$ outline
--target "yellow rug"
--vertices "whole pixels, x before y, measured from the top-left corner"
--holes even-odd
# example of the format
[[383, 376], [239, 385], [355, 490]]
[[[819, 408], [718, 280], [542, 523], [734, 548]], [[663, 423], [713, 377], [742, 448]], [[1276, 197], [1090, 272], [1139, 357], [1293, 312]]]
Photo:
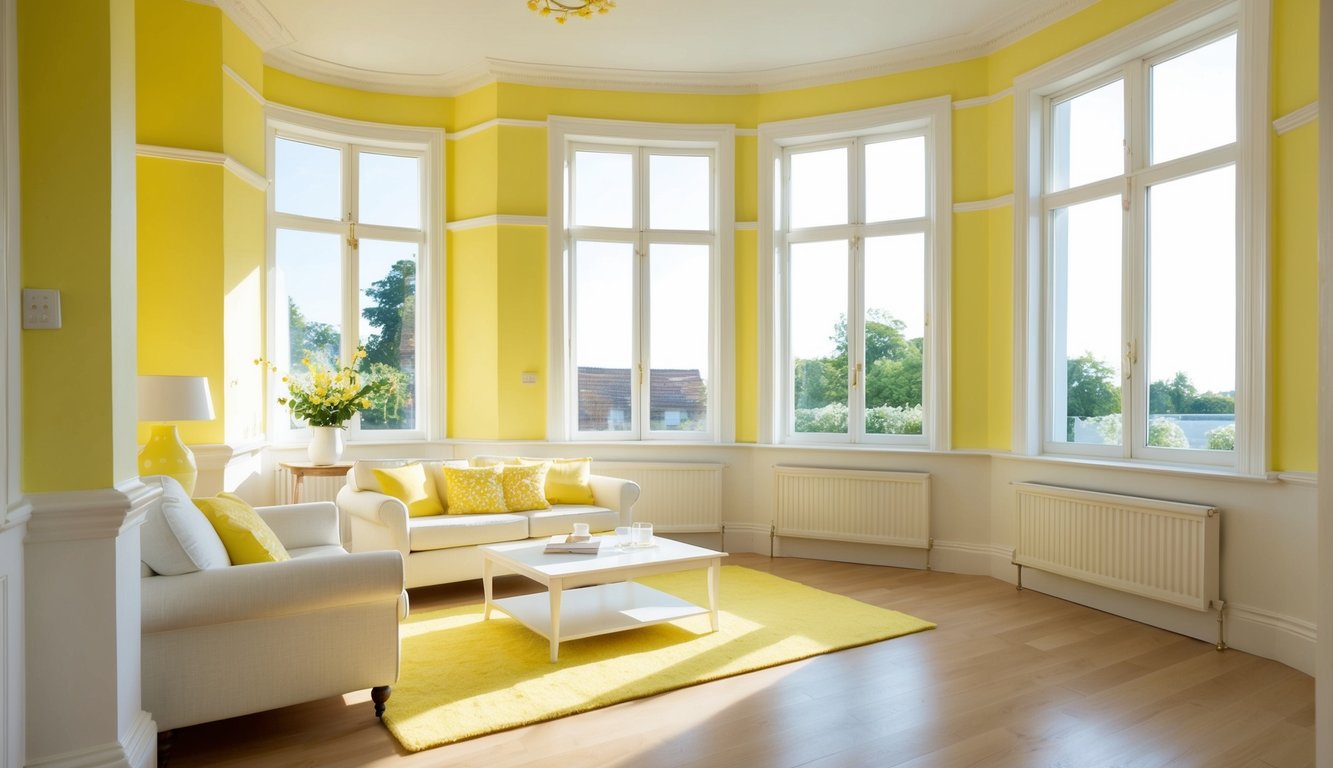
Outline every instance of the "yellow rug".
[[[737, 565], [722, 568], [720, 592], [720, 631], [711, 633], [706, 613], [669, 623], [561, 643], [558, 663], [549, 663], [549, 642], [498, 611], [484, 623], [481, 604], [414, 615], [402, 628], [402, 670], [383, 718], [389, 729], [407, 750], [418, 751], [494, 732], [582, 712], [691, 685], [933, 628], [934, 624]], [[706, 580], [701, 570], [643, 578], [639, 582], [706, 606]]]

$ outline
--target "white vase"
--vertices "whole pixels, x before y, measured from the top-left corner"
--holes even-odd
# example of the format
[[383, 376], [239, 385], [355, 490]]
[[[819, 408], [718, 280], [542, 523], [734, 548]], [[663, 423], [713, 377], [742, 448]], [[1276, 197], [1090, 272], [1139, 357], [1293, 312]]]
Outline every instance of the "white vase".
[[337, 463], [341, 457], [343, 449], [342, 429], [338, 427], [329, 427], [311, 427], [311, 438], [308, 445], [308, 456], [311, 463], [317, 465], [329, 465]]

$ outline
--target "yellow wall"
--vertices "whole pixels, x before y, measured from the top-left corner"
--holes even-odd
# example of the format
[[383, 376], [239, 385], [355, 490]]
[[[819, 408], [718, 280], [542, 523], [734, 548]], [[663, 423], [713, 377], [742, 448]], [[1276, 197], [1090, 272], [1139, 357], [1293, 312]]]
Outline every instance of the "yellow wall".
[[22, 486], [24, 493], [107, 488], [136, 475], [133, 420], [136, 382], [134, 367], [134, 198], [133, 123], [134, 21], [131, 3], [81, 3], [75, 8], [39, 0], [22, 0], [17, 4], [20, 179], [21, 285], [60, 290], [62, 326], [59, 330], [21, 330], [23, 436]]
[[[1104, 0], [987, 57], [837, 84], [748, 95], [638, 93], [494, 83], [453, 98], [397, 95], [359, 91], [309, 81], [262, 65], [258, 52], [214, 9], [174, 0], [140, 0], [155, 28], [183, 24], [190, 30], [168, 44], [144, 44], [140, 64], [157, 66], [184, 47], [195, 52], [160, 82], [140, 76], [141, 101], [150, 100], [140, 132], [202, 148], [221, 140], [228, 154], [253, 167], [263, 159], [258, 107], [231, 76], [216, 76], [216, 58], [274, 102], [353, 119], [441, 128], [454, 134], [446, 144], [446, 219], [455, 222], [490, 215], [544, 217], [547, 203], [547, 134], [542, 126], [506, 125], [501, 120], [542, 121], [553, 115], [625, 120], [730, 124], [746, 130], [767, 122], [875, 107], [938, 96], [979, 100], [953, 111], [952, 180], [954, 202], [984, 204], [954, 215], [952, 266], [952, 441], [957, 448], [1009, 450], [1012, 432], [1013, 320], [1012, 204], [1005, 198], [1013, 189], [1013, 100], [1009, 93], [1014, 77], [1163, 8], [1169, 0]], [[448, 424], [450, 436], [483, 439], [540, 439], [545, 429], [547, 232], [543, 226], [489, 225], [447, 235]], [[1313, 411], [1314, 273], [1313, 143], [1302, 128], [1276, 140], [1273, 173], [1273, 453], [1275, 470], [1312, 469], [1316, 440], [1305, 414]], [[741, 229], [735, 236], [736, 434], [740, 442], [756, 440], [758, 432], [757, 233]], [[1314, 0], [1274, 0], [1273, 97], [1275, 118], [1315, 99]], [[758, 138], [743, 134], [736, 139], [736, 219], [746, 223], [758, 219]], [[225, 297], [239, 288], [252, 302], [255, 233], [242, 234], [227, 220]], [[163, 105], [196, 70], [208, 76], [209, 86], [188, 96], [200, 102], [189, 116], [171, 116]], [[257, 205], [240, 188], [227, 193], [227, 212]], [[523, 371], [538, 371], [539, 386], [518, 383]], [[232, 256], [235, 238], [250, 242]]]

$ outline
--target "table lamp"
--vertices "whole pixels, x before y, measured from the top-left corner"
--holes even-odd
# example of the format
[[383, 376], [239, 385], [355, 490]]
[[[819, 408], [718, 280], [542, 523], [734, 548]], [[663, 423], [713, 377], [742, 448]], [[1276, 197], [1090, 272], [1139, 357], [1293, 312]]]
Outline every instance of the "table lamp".
[[[215, 417], [207, 378], [184, 376], [138, 376], [138, 420], [146, 422], [173, 422], [195, 420], [210, 420]], [[150, 436], [139, 455], [140, 475], [167, 475], [179, 481], [189, 495], [193, 493], [197, 478], [197, 467], [193, 454], [181, 441], [175, 424], [157, 423], [152, 426]]]

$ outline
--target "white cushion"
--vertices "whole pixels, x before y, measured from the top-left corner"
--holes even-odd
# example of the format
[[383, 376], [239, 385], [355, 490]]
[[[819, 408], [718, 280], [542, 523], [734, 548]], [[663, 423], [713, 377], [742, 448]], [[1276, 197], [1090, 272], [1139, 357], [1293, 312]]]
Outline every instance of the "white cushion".
[[230, 566], [230, 561], [222, 541], [206, 517], [193, 503], [179, 482], [168, 476], [158, 476], [164, 494], [158, 503], [150, 506], [141, 531], [141, 559], [153, 572], [163, 575], [179, 575]]
[[411, 551], [416, 552], [521, 540], [528, 537], [528, 520], [522, 513], [512, 514], [473, 514], [445, 515], [414, 518], [409, 522], [409, 537]]
[[574, 523], [587, 523], [591, 532], [611, 531], [621, 524], [619, 514], [606, 508], [590, 505], [561, 505], [557, 504], [546, 510], [535, 510], [518, 513], [529, 517], [529, 536], [538, 538], [570, 533]]

